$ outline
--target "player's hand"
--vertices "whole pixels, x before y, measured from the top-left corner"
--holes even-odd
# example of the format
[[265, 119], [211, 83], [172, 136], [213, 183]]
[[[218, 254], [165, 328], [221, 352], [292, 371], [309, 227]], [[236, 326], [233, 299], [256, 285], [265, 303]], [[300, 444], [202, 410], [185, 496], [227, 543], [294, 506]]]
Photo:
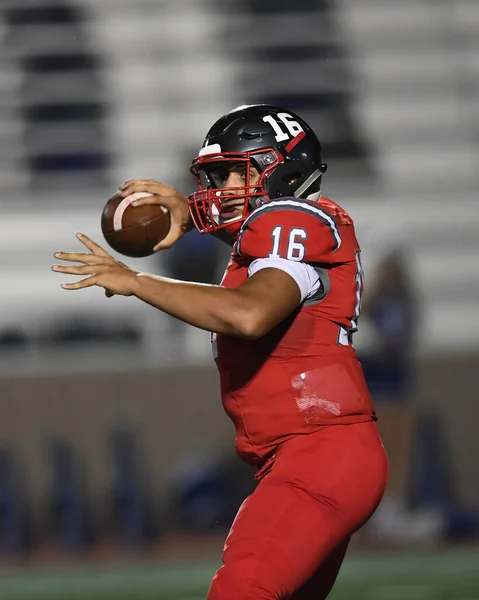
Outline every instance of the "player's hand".
[[54, 256], [64, 261], [78, 263], [82, 265], [53, 265], [52, 270], [56, 272], [82, 276], [87, 276], [75, 283], [63, 283], [62, 288], [69, 290], [75, 290], [95, 286], [104, 287], [107, 298], [116, 295], [132, 296], [137, 273], [112, 257], [106, 251], [93, 241], [83, 234], [78, 233], [77, 237], [86, 247], [91, 252], [56, 252]]
[[156, 204], [165, 207], [170, 212], [170, 229], [166, 237], [153, 248], [155, 251], [171, 247], [177, 240], [194, 227], [189, 210], [186, 197], [177, 190], [171, 186], [151, 179], [146, 180], [140, 179], [133, 179], [125, 182], [119, 187], [122, 197], [126, 198], [131, 195], [140, 192], [146, 192], [152, 194], [152, 196], [139, 199], [132, 202], [131, 206], [139, 206], [148, 204], [152, 205]]

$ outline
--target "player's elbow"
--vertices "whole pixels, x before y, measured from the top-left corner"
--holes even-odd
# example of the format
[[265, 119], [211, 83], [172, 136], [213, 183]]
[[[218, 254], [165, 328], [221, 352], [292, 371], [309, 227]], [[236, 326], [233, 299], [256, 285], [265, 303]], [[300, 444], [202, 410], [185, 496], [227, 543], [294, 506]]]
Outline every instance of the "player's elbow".
[[235, 321], [235, 328], [238, 336], [246, 339], [255, 340], [264, 336], [271, 328], [261, 311], [256, 308], [243, 307], [237, 314]]

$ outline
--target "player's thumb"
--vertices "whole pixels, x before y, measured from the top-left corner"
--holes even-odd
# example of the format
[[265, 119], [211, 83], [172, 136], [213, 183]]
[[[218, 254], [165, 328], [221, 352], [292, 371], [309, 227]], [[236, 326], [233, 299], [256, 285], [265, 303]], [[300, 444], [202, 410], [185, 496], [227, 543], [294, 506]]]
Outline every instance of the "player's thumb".
[[164, 239], [156, 245], [155, 245], [153, 249], [156, 253], [156, 251], [166, 249], [171, 247], [184, 233], [180, 226], [172, 224], [168, 233]]

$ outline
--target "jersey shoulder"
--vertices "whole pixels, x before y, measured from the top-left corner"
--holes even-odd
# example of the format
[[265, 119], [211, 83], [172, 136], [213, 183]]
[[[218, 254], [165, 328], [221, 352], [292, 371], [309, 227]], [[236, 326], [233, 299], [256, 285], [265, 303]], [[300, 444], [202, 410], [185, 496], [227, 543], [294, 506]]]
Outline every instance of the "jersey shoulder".
[[236, 252], [244, 257], [255, 258], [269, 257], [308, 262], [330, 262], [343, 243], [342, 228], [347, 224], [353, 224], [348, 214], [333, 202], [327, 199], [316, 202], [294, 198], [280, 198], [266, 203], [253, 211], [243, 224], [236, 245]]

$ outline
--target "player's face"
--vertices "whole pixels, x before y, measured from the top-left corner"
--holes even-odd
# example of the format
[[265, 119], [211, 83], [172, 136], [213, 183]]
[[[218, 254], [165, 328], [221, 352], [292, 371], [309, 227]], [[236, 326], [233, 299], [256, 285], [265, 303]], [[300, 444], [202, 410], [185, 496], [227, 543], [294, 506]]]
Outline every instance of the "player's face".
[[245, 153], [224, 153], [226, 156], [209, 156], [199, 157], [193, 161], [191, 171], [197, 178], [199, 190], [190, 195], [188, 199], [191, 214], [196, 227], [202, 233], [208, 233], [224, 227], [231, 235], [235, 233], [249, 213], [249, 205], [254, 203], [255, 199], [266, 196], [261, 184], [265, 173], [260, 172]]
[[[221, 190], [221, 211], [220, 215], [223, 220], [228, 220], [236, 218], [243, 215], [246, 198], [242, 197], [238, 198], [238, 189], [246, 186], [246, 165], [242, 163], [240, 164], [231, 166], [227, 171], [224, 182], [218, 189]], [[258, 170], [251, 165], [250, 169], [249, 186], [254, 186], [259, 183], [260, 175]]]

